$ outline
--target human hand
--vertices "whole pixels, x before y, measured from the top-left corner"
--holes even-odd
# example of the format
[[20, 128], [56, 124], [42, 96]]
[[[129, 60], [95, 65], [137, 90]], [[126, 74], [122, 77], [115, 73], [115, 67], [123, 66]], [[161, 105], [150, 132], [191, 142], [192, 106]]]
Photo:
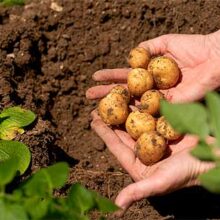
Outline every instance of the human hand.
[[[219, 45], [220, 37], [220, 31], [207, 35], [191, 35], [173, 34], [165, 35], [140, 43], [139, 46], [148, 49], [152, 55], [159, 55], [161, 54], [172, 58], [177, 62], [182, 74], [182, 80], [175, 87], [167, 90], [160, 90], [164, 94], [166, 99], [172, 102], [182, 102], [195, 101], [201, 99], [205, 94], [208, 91], [216, 89], [220, 86], [220, 70], [219, 66], [220, 60], [220, 49]], [[105, 81], [117, 83], [126, 83], [128, 71], [130, 70], [125, 68], [123, 69], [112, 69], [101, 70], [94, 73], [93, 78], [96, 81]], [[90, 88], [87, 92], [87, 98], [92, 99], [101, 98], [107, 94], [114, 85], [102, 85]]]
[[95, 109], [92, 113], [93, 120], [91, 124], [92, 127], [95, 131], [105, 143], [111, 152], [118, 160], [124, 168], [130, 175], [136, 183], [129, 185], [120, 192], [115, 201], [118, 206], [125, 210], [129, 207], [132, 202], [151, 196], [164, 194], [179, 189], [199, 184], [197, 179], [198, 175], [214, 167], [214, 163], [202, 162], [190, 155], [189, 151], [197, 142], [197, 138], [190, 136], [185, 136], [180, 142], [171, 144], [169, 145], [170, 151], [170, 156], [151, 166], [146, 166], [140, 162], [140, 161], [135, 155], [134, 147], [135, 141], [124, 131], [117, 129], [113, 130], [102, 121]]

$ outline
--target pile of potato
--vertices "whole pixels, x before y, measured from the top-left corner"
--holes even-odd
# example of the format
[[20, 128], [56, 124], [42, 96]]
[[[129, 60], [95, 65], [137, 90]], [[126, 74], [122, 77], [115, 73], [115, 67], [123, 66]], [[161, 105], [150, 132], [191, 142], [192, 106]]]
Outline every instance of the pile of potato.
[[[137, 48], [132, 49], [129, 55], [128, 61], [132, 69], [128, 74], [127, 83], [128, 89], [122, 86], [118, 85], [113, 88], [108, 95], [101, 100], [99, 104], [98, 111], [100, 116], [105, 123], [109, 125], [119, 125], [124, 124], [127, 132], [136, 142], [135, 149], [136, 155], [140, 160], [140, 161], [146, 165], [150, 165], [162, 159], [166, 152], [167, 148], [167, 144], [169, 140], [175, 140], [179, 138], [180, 134], [176, 132], [160, 113], [160, 100], [164, 98], [162, 93], [158, 90], [163, 89], [168, 89], [176, 85], [180, 77], [180, 71], [175, 61], [170, 58], [162, 56], [151, 58], [150, 53], [144, 48], [137, 47]], [[132, 98], [140, 99], [140, 104], [136, 110], [132, 111], [129, 108], [129, 104]]]

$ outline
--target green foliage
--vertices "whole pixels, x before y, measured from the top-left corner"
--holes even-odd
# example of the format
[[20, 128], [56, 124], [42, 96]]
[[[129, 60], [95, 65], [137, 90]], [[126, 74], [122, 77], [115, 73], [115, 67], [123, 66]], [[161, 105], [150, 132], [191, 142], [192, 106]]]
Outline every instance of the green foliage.
[[210, 126], [211, 130], [213, 133], [217, 140], [218, 144], [217, 146], [220, 147], [220, 119], [219, 115], [220, 111], [220, 99], [219, 95], [215, 92], [211, 92], [213, 93], [208, 93], [206, 96], [206, 102], [208, 107], [208, 111], [210, 120]]
[[0, 4], [7, 6], [20, 5], [24, 5], [25, 4], [25, 0], [0, 0]]
[[[61, 162], [51, 166], [40, 170], [34, 174], [10, 194], [6, 194], [3, 190], [0, 195], [0, 219], [9, 220], [20, 219], [24, 220], [35, 219], [59, 219], [88, 220], [88, 212], [94, 209], [101, 211], [102, 213], [114, 211], [118, 209], [111, 201], [98, 195], [94, 192], [87, 189], [77, 183], [72, 186], [67, 196], [58, 198], [53, 196], [53, 191], [64, 186], [68, 176], [68, 164]], [[12, 160], [0, 164], [0, 178], [4, 176], [5, 180], [0, 180], [1, 189], [4, 190], [5, 186], [12, 180], [17, 170], [16, 161]], [[6, 165], [10, 169], [8, 170], [4, 169]]]
[[17, 170], [22, 174], [25, 172], [29, 165], [31, 160], [31, 154], [27, 146], [24, 144], [20, 142], [16, 141], [12, 141], [0, 140], [0, 162], [5, 161], [9, 159], [13, 159], [17, 161]]
[[202, 105], [198, 103], [184, 104], [171, 104], [165, 101], [161, 101], [161, 112], [174, 128], [181, 133], [189, 133], [197, 135], [201, 138], [203, 139], [207, 136], [209, 132], [209, 128], [207, 122], [207, 113], [205, 109]]
[[215, 168], [210, 170], [206, 173], [200, 175], [199, 179], [203, 186], [209, 190], [210, 191], [214, 193], [220, 193], [220, 167], [218, 166]]
[[[206, 105], [202, 105], [201, 103], [177, 104], [171, 104], [165, 101], [161, 101], [161, 112], [173, 127], [175, 129], [183, 134], [192, 134], [197, 135], [200, 139], [198, 145], [191, 151], [192, 155], [203, 161], [210, 161], [214, 162], [216, 166], [212, 169], [206, 173], [202, 174], [199, 178], [203, 186], [212, 192], [220, 193], [220, 148], [219, 150], [220, 144], [220, 96], [215, 92], [210, 92], [205, 96]], [[210, 134], [216, 138], [216, 142], [210, 145], [205, 141]]]
[[23, 127], [25, 127], [31, 124], [36, 118], [36, 116], [32, 111], [23, 109], [19, 107], [11, 107], [4, 110], [0, 113], [0, 120], [1, 118], [0, 125], [0, 139], [7, 140], [11, 140], [15, 138], [17, 134], [18, 133], [22, 134], [24, 132]]

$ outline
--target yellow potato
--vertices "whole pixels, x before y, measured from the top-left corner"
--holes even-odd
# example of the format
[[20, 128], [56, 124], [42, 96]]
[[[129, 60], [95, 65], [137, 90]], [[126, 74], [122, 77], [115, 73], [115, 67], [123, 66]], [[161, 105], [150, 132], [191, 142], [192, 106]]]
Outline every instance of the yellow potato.
[[141, 47], [137, 47], [133, 49], [132, 49], [129, 54], [128, 62], [131, 67], [134, 68], [147, 68], [148, 64], [150, 60], [150, 53], [145, 49]]
[[159, 113], [160, 105], [160, 100], [163, 99], [163, 95], [160, 91], [156, 90], [147, 90], [142, 96], [140, 100], [141, 104], [140, 107], [140, 111], [148, 113], [152, 115], [157, 115], [155, 114]]
[[109, 93], [108, 95], [101, 100], [98, 107], [98, 111], [100, 116], [105, 123], [109, 125], [116, 125], [123, 124], [126, 120], [128, 116], [128, 105], [126, 101], [120, 94], [114, 93]]
[[152, 75], [146, 70], [141, 68], [138, 68], [131, 70], [128, 74], [127, 82], [129, 91], [130, 91], [131, 95], [138, 96], [140, 96], [145, 92], [150, 89], [152, 89], [154, 83]]
[[138, 111], [133, 111], [135, 112], [131, 112], [128, 117], [125, 124], [126, 129], [130, 136], [135, 139], [138, 139], [142, 133], [150, 131], [155, 130], [156, 126], [156, 122], [154, 118], [150, 114], [146, 113], [142, 113]]
[[113, 87], [111, 91], [109, 92], [111, 93], [115, 93], [119, 94], [124, 98], [127, 103], [131, 102], [130, 101], [130, 92], [124, 87], [120, 85], [116, 85], [118, 86]]
[[165, 138], [168, 140], [174, 140], [178, 139], [181, 135], [176, 131], [175, 131], [165, 118], [166, 117], [162, 116], [157, 120], [156, 127], [156, 129], [158, 133], [159, 133]]
[[167, 57], [159, 56], [161, 57], [157, 57], [151, 60], [148, 66], [148, 71], [152, 73], [157, 88], [162, 89], [167, 89], [172, 87], [175, 86], [179, 79], [180, 75], [180, 71], [177, 64], [173, 59]]
[[148, 166], [149, 165], [151, 165], [159, 161], [165, 154], [167, 147], [165, 139], [159, 134], [157, 132], [153, 131], [151, 132], [146, 132], [142, 134], [139, 138], [136, 143], [135, 148], [136, 155], [142, 163]]

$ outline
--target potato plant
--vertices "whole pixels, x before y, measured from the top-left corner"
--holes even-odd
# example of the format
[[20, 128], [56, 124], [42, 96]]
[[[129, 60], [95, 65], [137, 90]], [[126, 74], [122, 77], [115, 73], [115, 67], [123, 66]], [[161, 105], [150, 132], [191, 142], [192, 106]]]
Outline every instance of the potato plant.
[[[198, 136], [199, 140], [198, 144], [191, 152], [192, 155], [199, 159], [203, 161], [207, 161], [212, 162], [216, 165], [214, 168], [199, 176], [199, 180], [204, 187], [210, 191], [214, 193], [220, 193], [220, 119], [219, 115], [220, 103], [220, 95], [215, 92], [208, 92], [205, 98], [205, 104], [200, 103], [180, 104], [171, 104], [165, 101], [162, 101], [161, 106], [161, 111], [171, 125], [178, 131], [183, 134], [192, 134]], [[211, 144], [207, 143], [207, 137], [212, 135], [215, 139], [215, 142]]]
[[69, 190], [68, 194], [65, 198], [53, 196], [53, 191], [64, 186], [68, 178], [68, 164], [63, 162], [39, 170], [18, 186], [14, 187], [9, 193], [7, 190], [7, 185], [16, 184], [12, 181], [16, 176], [24, 174], [31, 162], [31, 154], [28, 147], [23, 143], [11, 140], [19, 133], [23, 133], [25, 127], [33, 122], [36, 118], [35, 114], [28, 110], [23, 109], [19, 107], [12, 107], [4, 110], [0, 114], [0, 140], [0, 154], [0, 219], [9, 220], [19, 220], [48, 219], [89, 220], [88, 212], [92, 210], [97, 210], [104, 214], [107, 212], [112, 212], [118, 209], [110, 200], [100, 196], [96, 193], [89, 190], [77, 183], [72, 185]]

